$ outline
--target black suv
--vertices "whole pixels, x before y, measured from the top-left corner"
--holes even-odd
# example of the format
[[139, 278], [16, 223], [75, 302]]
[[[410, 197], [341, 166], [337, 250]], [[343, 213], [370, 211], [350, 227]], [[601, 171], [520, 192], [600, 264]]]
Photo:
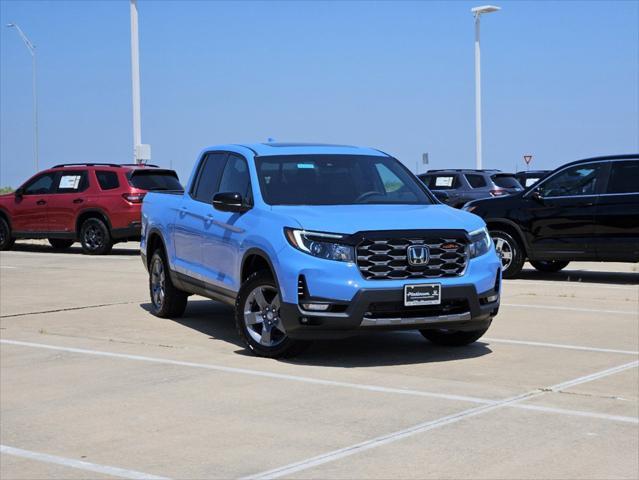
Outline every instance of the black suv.
[[480, 216], [486, 221], [498, 251], [502, 258], [503, 274], [504, 278], [512, 278], [520, 272], [527, 258], [538, 271], [555, 272], [561, 270], [571, 261], [639, 262], [639, 154], [591, 158], [570, 163], [558, 168], [523, 192], [506, 197], [474, 201], [466, 205], [464, 209]]
[[[456, 208], [461, 208], [466, 203], [473, 200], [507, 195], [524, 190], [513, 174], [505, 173], [495, 170], [451, 169], [445, 170], [430, 170], [419, 177], [438, 198], [445, 203]], [[443, 199], [436, 192], [447, 193], [448, 199]]]

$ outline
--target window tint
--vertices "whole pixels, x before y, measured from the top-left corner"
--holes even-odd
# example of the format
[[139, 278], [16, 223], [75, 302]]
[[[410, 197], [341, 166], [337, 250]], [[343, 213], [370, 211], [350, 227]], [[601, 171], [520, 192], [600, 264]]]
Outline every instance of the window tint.
[[164, 190], [179, 191], [184, 190], [178, 179], [176, 173], [170, 170], [163, 171], [140, 169], [132, 171], [129, 175], [129, 182], [133, 187], [150, 191]]
[[386, 193], [394, 192], [400, 189], [403, 185], [402, 181], [398, 177], [395, 173], [393, 173], [385, 164], [377, 163], [376, 167]]
[[580, 196], [581, 195], [592, 195], [596, 193], [599, 180], [599, 174], [604, 164], [603, 163], [580, 165], [572, 167], [557, 174], [547, 180], [537, 188], [542, 197]]
[[456, 175], [434, 175], [430, 177], [429, 185], [428, 185], [431, 190], [436, 190], [455, 189], [459, 187], [459, 181]]
[[118, 177], [116, 172], [108, 171], [96, 171], [96, 176], [101, 189], [106, 190], [115, 189], [119, 187], [119, 182]]
[[87, 171], [69, 171], [67, 172], [60, 172], [58, 175], [56, 193], [71, 193], [84, 191], [88, 186]]
[[495, 185], [502, 188], [509, 188], [520, 189], [522, 188], [516, 177], [512, 175], [496, 174], [491, 177]]
[[623, 161], [612, 162], [610, 178], [607, 189], [607, 193], [634, 193], [639, 192], [639, 160], [633, 161]]
[[51, 192], [53, 184], [54, 178], [54, 173], [45, 173], [35, 178], [24, 187], [24, 195], [47, 194]]
[[482, 175], [476, 174], [465, 174], [465, 176], [468, 182], [472, 188], [481, 188], [486, 186], [487, 184], [485, 179]]
[[239, 193], [246, 198], [249, 190], [249, 183], [250, 185], [248, 166], [246, 161], [244, 158], [234, 155], [230, 155], [226, 164], [222, 177], [218, 191], [221, 192], [235, 192]]
[[199, 173], [195, 188], [192, 194], [196, 200], [207, 203], [211, 203], [214, 195], [219, 190], [217, 190], [224, 167], [226, 163], [227, 154], [219, 152], [208, 154], [202, 163]]

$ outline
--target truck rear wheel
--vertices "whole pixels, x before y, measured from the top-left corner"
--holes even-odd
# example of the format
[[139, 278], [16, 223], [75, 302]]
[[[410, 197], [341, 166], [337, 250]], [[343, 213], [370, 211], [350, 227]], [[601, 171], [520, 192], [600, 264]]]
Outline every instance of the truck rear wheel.
[[7, 250], [11, 249], [15, 242], [15, 239], [11, 235], [11, 231], [7, 221], [4, 218], [0, 217], [0, 250]]
[[236, 325], [238, 332], [248, 348], [256, 355], [271, 358], [290, 357], [300, 353], [309, 343], [289, 339], [279, 316], [281, 297], [272, 275], [267, 271], [260, 271], [252, 274], [241, 286], [235, 305], [235, 311]]
[[460, 331], [437, 329], [439, 330], [420, 330], [420, 333], [431, 342], [443, 346], [464, 346], [473, 343], [483, 336], [489, 327], [478, 330], [468, 331]]
[[165, 258], [164, 253], [160, 248], [154, 251], [149, 268], [149, 289], [151, 301], [151, 310], [154, 315], [163, 318], [176, 318], [182, 316], [186, 308], [188, 298], [188, 294], [176, 288], [173, 284], [171, 280], [168, 267], [168, 263]]

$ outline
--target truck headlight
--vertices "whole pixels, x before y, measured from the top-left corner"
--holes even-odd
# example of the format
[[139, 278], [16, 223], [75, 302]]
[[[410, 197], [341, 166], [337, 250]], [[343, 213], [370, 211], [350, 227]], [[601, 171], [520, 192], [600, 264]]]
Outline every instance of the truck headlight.
[[480, 256], [488, 252], [491, 248], [492, 244], [492, 240], [486, 228], [483, 228], [469, 233], [471, 243], [470, 244], [469, 253], [470, 251], [470, 258], [475, 258]]
[[355, 262], [355, 250], [353, 246], [342, 243], [338, 240], [344, 239], [344, 235], [318, 232], [314, 232], [290, 228], [284, 228], [285, 235], [291, 245], [296, 248], [315, 257], [338, 261], [351, 262]]

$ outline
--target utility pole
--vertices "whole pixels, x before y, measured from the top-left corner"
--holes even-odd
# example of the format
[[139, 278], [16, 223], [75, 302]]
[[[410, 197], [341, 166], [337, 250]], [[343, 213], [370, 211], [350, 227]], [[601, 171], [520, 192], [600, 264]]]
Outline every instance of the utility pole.
[[141, 135], [141, 112], [140, 89], [139, 45], [138, 22], [137, 0], [130, 0], [131, 59], [132, 77], [132, 97], [133, 129], [134, 161], [138, 164], [143, 164], [150, 160], [151, 154], [150, 145], [146, 144], [142, 144]]

